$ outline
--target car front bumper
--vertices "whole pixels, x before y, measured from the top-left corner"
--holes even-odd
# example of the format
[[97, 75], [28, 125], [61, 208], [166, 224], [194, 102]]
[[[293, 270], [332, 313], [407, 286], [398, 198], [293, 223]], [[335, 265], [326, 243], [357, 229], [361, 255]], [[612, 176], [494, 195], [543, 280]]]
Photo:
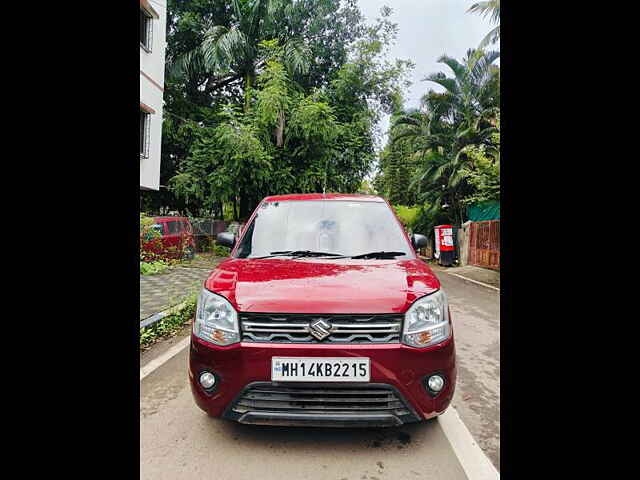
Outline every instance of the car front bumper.
[[[453, 336], [444, 342], [426, 349], [419, 349], [399, 344], [297, 344], [244, 342], [225, 347], [216, 346], [191, 335], [189, 375], [192, 392], [197, 405], [211, 416], [222, 417], [250, 424], [326, 426], [391, 426], [432, 418], [444, 412], [454, 394], [456, 378], [455, 349]], [[271, 360], [272, 356], [309, 357], [369, 357], [371, 363], [370, 382], [341, 383], [337, 382], [271, 382]], [[437, 372], [445, 377], [445, 387], [434, 397], [425, 388], [425, 378]], [[206, 392], [198, 382], [199, 375], [205, 370], [216, 374], [216, 384], [212, 391]], [[306, 398], [314, 398], [316, 407], [304, 409]], [[373, 399], [387, 399], [390, 403], [373, 403]], [[269, 403], [262, 400], [268, 396], [278, 401]], [[324, 407], [322, 402], [335, 407]]]

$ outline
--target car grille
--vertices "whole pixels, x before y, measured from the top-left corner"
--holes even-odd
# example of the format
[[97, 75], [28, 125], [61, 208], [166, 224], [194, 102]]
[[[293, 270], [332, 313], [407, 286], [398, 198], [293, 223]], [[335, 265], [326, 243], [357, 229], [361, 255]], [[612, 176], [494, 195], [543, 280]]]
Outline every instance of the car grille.
[[238, 415], [261, 412], [295, 414], [299, 413], [312, 415], [317, 414], [329, 416], [333, 415], [362, 413], [373, 414], [389, 414], [398, 417], [414, 417], [414, 413], [409, 409], [399, 393], [389, 386], [382, 384], [369, 384], [361, 386], [306, 386], [299, 385], [293, 386], [282, 386], [268, 382], [257, 382], [248, 386], [231, 407], [232, 412]]
[[[403, 317], [399, 315], [329, 315], [297, 314], [285, 315], [240, 313], [240, 320], [242, 332], [242, 342], [307, 343], [399, 343]], [[321, 319], [332, 326], [328, 329], [329, 335], [320, 341], [311, 334], [311, 324]]]

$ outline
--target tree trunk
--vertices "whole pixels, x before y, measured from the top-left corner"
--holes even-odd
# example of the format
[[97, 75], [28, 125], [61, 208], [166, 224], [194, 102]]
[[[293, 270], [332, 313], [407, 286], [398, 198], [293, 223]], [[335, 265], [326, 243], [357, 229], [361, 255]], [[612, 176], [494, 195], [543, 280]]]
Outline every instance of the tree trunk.
[[213, 76], [207, 79], [205, 86], [205, 92], [209, 93], [225, 86], [238, 80], [242, 79], [242, 75], [232, 75], [232, 76], [221, 78]]
[[220, 200], [218, 205], [219, 219], [224, 220], [224, 204], [222, 200]]
[[278, 147], [282, 147], [283, 145], [283, 135], [285, 126], [285, 122], [284, 113], [282, 110], [278, 115], [278, 124], [276, 127], [275, 133], [276, 139], [276, 146]]
[[453, 196], [454, 205], [458, 223], [461, 228], [462, 225], [463, 215], [463, 211], [464, 207], [456, 196]]
[[249, 111], [250, 103], [250, 96], [252, 85], [253, 77], [251, 73], [252, 72], [247, 72], [245, 76], [245, 98], [244, 113], [247, 113]]
[[240, 203], [240, 210], [239, 214], [240, 218], [239, 219], [243, 221], [247, 219], [249, 214], [248, 209], [249, 211], [249, 199], [247, 194], [243, 191], [241, 192]]
[[[254, 77], [254, 71], [249, 71], [245, 73], [245, 87], [244, 98], [245, 102], [244, 107], [244, 113], [247, 114], [250, 108], [250, 103], [251, 91], [253, 83]], [[248, 217], [249, 211], [249, 198], [247, 192], [241, 187], [239, 194], [240, 205], [239, 210], [239, 219], [237, 217], [236, 220], [242, 219], [243, 221]]]

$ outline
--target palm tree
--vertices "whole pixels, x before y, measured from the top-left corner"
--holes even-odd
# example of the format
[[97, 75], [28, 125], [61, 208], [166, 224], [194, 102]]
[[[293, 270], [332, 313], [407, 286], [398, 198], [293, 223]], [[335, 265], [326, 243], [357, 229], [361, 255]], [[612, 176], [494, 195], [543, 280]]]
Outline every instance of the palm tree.
[[439, 94], [433, 91], [422, 97], [422, 110], [414, 109], [394, 115], [391, 119], [391, 143], [410, 143], [415, 154], [423, 158], [426, 153], [451, 144], [452, 140], [451, 122], [447, 120], [450, 111], [450, 107], [444, 94]]
[[428, 75], [422, 80], [433, 82], [444, 88], [448, 96], [448, 101], [451, 106], [451, 112], [455, 115], [452, 119], [455, 123], [462, 122], [465, 128], [470, 128], [474, 126], [480, 121], [495, 115], [496, 110], [499, 106], [497, 99], [496, 81], [499, 77], [499, 68], [492, 63], [499, 58], [501, 52], [495, 51], [486, 52], [480, 49], [469, 49], [465, 58], [460, 62], [453, 58], [446, 55], [441, 56], [437, 61], [448, 66], [454, 74], [452, 78], [441, 72]]
[[414, 180], [422, 193], [424, 200], [428, 200], [434, 212], [448, 202], [456, 213], [457, 220], [461, 221], [463, 207], [460, 201], [468, 189], [462, 169], [472, 160], [465, 154], [473, 145], [485, 145], [491, 148], [491, 135], [497, 131], [494, 125], [499, 108], [499, 69], [492, 63], [499, 57], [499, 53], [470, 49], [462, 63], [443, 54], [438, 61], [447, 65], [453, 71], [453, 78], [441, 72], [429, 75], [424, 79], [438, 84], [446, 90], [442, 93], [428, 92], [422, 99], [422, 110], [410, 112], [397, 118], [392, 124], [391, 142], [409, 142], [418, 165], [418, 173]]
[[484, 17], [489, 16], [492, 24], [497, 24], [484, 38], [480, 43], [478, 48], [483, 48], [490, 44], [495, 44], [500, 38], [500, 0], [490, 0], [474, 3], [466, 12], [478, 13]]
[[[261, 42], [278, 38], [279, 34], [276, 20], [284, 14], [287, 2], [279, 0], [232, 0], [233, 15], [230, 26], [218, 25], [210, 25], [204, 33], [202, 41], [195, 49], [175, 59], [169, 59], [173, 75], [188, 75], [192, 73], [206, 71], [210, 75], [204, 87], [205, 93], [241, 80], [244, 86], [245, 112], [249, 109], [250, 92], [255, 80], [257, 71], [265, 66], [267, 55], [261, 47]], [[283, 58], [286, 66], [292, 74], [307, 73], [309, 65], [308, 50], [298, 38], [288, 38], [282, 43]]]
[[[445, 89], [445, 93], [430, 92], [422, 98], [426, 113], [423, 119], [422, 149], [431, 150], [433, 144], [450, 147], [451, 161], [454, 166], [463, 154], [466, 146], [485, 144], [496, 130], [493, 124], [499, 108], [499, 68], [492, 64], [499, 56], [499, 52], [469, 49], [465, 59], [461, 62], [446, 55], [441, 56], [437, 61], [448, 66], [454, 74], [452, 78], [441, 72], [428, 75], [424, 80], [436, 83]], [[398, 124], [410, 124], [409, 119], [404, 119]], [[456, 181], [454, 176], [451, 181]], [[451, 132], [452, 127], [455, 132]]]

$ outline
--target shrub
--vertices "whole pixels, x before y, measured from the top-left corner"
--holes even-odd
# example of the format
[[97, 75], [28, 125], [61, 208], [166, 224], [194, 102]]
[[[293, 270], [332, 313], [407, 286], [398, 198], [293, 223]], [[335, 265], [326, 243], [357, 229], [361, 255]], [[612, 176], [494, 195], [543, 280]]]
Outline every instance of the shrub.
[[148, 262], [140, 261], [140, 275], [151, 275], [159, 273], [165, 270], [169, 267], [169, 264], [161, 260], [155, 260], [157, 261]]
[[153, 227], [154, 223], [153, 218], [141, 212], [140, 215], [140, 251], [141, 273], [143, 268], [141, 263], [150, 263], [162, 259], [162, 249], [161, 234]]
[[424, 207], [420, 208], [414, 224], [414, 232], [426, 235], [428, 238], [433, 239], [434, 233], [433, 229], [436, 225], [443, 224], [455, 224], [455, 221], [452, 221], [451, 217], [451, 213], [443, 210], [436, 210], [430, 209], [428, 204], [425, 204]]
[[407, 231], [413, 231], [415, 227], [417, 218], [418, 218], [421, 208], [420, 206], [416, 206], [408, 207], [410, 206], [396, 205], [394, 209], [399, 219], [402, 223]]
[[213, 253], [217, 256], [222, 257], [226, 257], [230, 255], [230, 248], [220, 245], [214, 244], [213, 247]]

